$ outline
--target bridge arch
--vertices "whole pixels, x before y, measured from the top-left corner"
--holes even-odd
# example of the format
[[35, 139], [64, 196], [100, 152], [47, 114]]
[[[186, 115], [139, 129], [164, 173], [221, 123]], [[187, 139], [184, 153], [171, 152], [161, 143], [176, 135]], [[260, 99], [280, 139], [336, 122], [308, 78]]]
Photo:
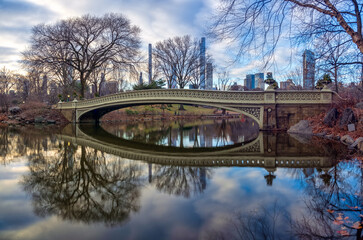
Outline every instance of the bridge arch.
[[[206, 106], [224, 109], [246, 115], [254, 120], [262, 128], [262, 120], [252, 113], [248, 111], [249, 107], [241, 108], [230, 106], [226, 106], [221, 104], [211, 103], [202, 102], [190, 101], [184, 99], [182, 100], [154, 100], [132, 101], [127, 101], [104, 104], [101, 106], [96, 106], [92, 107], [82, 110], [77, 111], [76, 116], [77, 122], [87, 122], [100, 119], [103, 115], [116, 110], [133, 106], [147, 105], [158, 104], [174, 104], [193, 105]], [[264, 108], [261, 106], [258, 110], [262, 112]]]

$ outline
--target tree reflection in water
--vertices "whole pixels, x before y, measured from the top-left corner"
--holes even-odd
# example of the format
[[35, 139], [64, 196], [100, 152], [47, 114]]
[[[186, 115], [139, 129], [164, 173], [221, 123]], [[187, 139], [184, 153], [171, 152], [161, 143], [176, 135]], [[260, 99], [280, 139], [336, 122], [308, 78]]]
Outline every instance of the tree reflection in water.
[[196, 195], [201, 193], [205, 190], [207, 183], [207, 178], [210, 178], [213, 173], [210, 168], [202, 167], [196, 167], [184, 166], [186, 167], [178, 166], [167, 166], [157, 165], [154, 169], [155, 173], [154, 174], [153, 182], [158, 190], [165, 193], [172, 195], [181, 196], [188, 198], [192, 195]]
[[103, 222], [107, 225], [112, 226], [123, 222], [128, 219], [130, 213], [138, 211], [140, 208], [139, 202], [141, 181], [141, 168], [136, 164], [131, 162], [127, 163], [121, 159], [117, 159], [113, 161], [107, 161], [104, 155], [100, 152], [82, 146], [80, 153], [75, 146], [64, 143], [61, 147], [58, 155], [51, 159], [39, 159], [39, 161], [33, 160], [29, 162], [30, 173], [22, 181], [25, 190], [31, 194], [33, 199], [33, 203], [36, 214], [43, 216], [55, 214], [62, 217], [63, 219], [81, 221], [86, 223], [99, 222]]
[[[27, 128], [25, 132], [23, 128], [0, 127], [0, 164], [7, 165], [15, 159], [25, 155], [31, 159], [35, 159], [44, 158], [44, 153], [47, 149], [47, 144], [48, 140], [43, 136], [39, 134], [39, 129], [34, 128]], [[49, 140], [54, 141], [54, 137]]]
[[346, 238], [359, 240], [363, 238], [362, 232], [363, 222], [363, 167], [361, 162], [352, 160], [341, 162], [330, 169], [320, 173], [317, 172], [310, 177], [306, 179], [306, 186], [305, 190], [307, 194], [305, 201], [306, 206], [308, 210], [300, 219], [294, 222], [293, 229], [296, 235], [303, 239], [335, 239]]
[[[22, 183], [25, 189], [32, 197], [35, 212], [41, 216], [57, 215], [64, 219], [86, 223], [103, 222], [109, 226], [123, 224], [133, 212], [139, 211], [141, 187], [146, 183], [147, 177], [142, 174], [146, 173], [138, 161], [128, 161], [112, 155], [107, 155], [90, 147], [78, 146], [65, 142], [59, 142], [56, 138], [42, 135], [37, 135], [28, 130], [21, 133], [7, 129], [0, 129], [0, 159], [4, 165], [15, 156], [26, 156], [29, 161], [29, 173], [23, 178]], [[345, 238], [350, 239], [361, 239], [363, 218], [362, 201], [363, 167], [358, 161], [349, 160], [330, 165], [322, 169], [303, 169], [299, 168], [287, 170], [290, 175], [297, 178], [301, 185], [297, 191], [305, 194], [305, 207], [301, 209], [302, 214], [291, 214], [286, 207], [275, 203], [261, 207], [254, 211], [241, 212], [231, 215], [231, 220], [225, 222], [225, 231], [214, 231], [210, 238], [219, 239], [337, 239]], [[187, 198], [203, 192], [207, 184], [207, 179], [213, 175], [212, 168], [193, 166], [165, 166], [150, 164], [150, 181], [159, 191]], [[289, 156], [296, 156], [296, 152], [302, 155], [307, 151], [313, 155], [316, 151], [312, 146], [302, 147], [290, 139], [285, 139], [281, 137], [268, 136], [265, 140], [267, 147], [272, 149], [271, 155], [276, 144], [276, 153]], [[325, 144], [323, 150], [338, 159], [344, 158], [335, 152]], [[225, 134], [222, 130], [222, 139], [227, 139]], [[227, 132], [237, 128], [232, 126]], [[287, 148], [285, 142], [291, 144]]]
[[300, 176], [305, 176], [302, 184], [306, 193], [304, 201], [306, 209], [299, 210], [294, 214], [286, 211], [286, 207], [282, 206], [275, 201], [274, 203], [266, 206], [261, 206], [254, 211], [247, 212], [242, 210], [237, 213], [231, 214], [230, 219], [223, 222], [222, 231], [209, 230], [205, 235], [205, 239], [239, 239], [243, 240], [258, 239], [352, 239], [360, 240], [363, 239], [362, 231], [363, 227], [363, 170], [362, 163], [354, 160], [341, 162], [330, 169], [325, 169], [325, 171], [315, 171], [307, 176], [304, 169], [294, 169], [293, 174], [298, 175], [297, 171], [300, 171]]
[[[139, 162], [127, 161], [110, 156], [106, 157], [104, 153], [84, 146], [78, 147], [72, 144], [65, 142], [59, 144], [59, 151], [52, 157], [44, 158], [42, 154], [33, 156], [29, 162], [30, 173], [24, 177], [21, 183], [26, 191], [32, 196], [34, 210], [36, 214], [43, 217], [51, 215], [57, 215], [64, 219], [85, 222], [83, 223], [103, 222], [108, 226], [121, 224], [128, 219], [131, 213], [140, 210], [140, 187], [144, 185], [146, 178], [142, 175], [143, 171]], [[154, 165], [154, 176], [150, 177], [158, 190], [171, 194], [189, 197], [194, 194], [199, 194], [203, 192], [206, 186], [206, 180], [212, 173], [208, 168], [196, 167], [162, 166]]]

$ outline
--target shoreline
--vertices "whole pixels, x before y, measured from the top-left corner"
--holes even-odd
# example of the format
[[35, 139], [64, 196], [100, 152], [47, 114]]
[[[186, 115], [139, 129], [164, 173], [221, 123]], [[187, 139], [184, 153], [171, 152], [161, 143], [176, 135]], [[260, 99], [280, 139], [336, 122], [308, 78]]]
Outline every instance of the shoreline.
[[[100, 123], [105, 122], [109, 123], [114, 122], [131, 122], [154, 121], [163, 121], [188, 120], [199, 120], [222, 119], [234, 119], [239, 118], [242, 114], [228, 114], [198, 115], [169, 115], [165, 116], [159, 115], [151, 115], [137, 114], [139, 115], [126, 116], [122, 116], [116, 120], [104, 119], [101, 118]], [[0, 125], [17, 125], [21, 126], [32, 125], [63, 125], [71, 123], [62, 116], [53, 117], [51, 119], [45, 114], [34, 117], [29, 118], [24, 117], [19, 114], [6, 114], [2, 113], [4, 114], [0, 114]], [[56, 110], [49, 110], [51, 111], [57, 111], [58, 115], [61, 114]]]

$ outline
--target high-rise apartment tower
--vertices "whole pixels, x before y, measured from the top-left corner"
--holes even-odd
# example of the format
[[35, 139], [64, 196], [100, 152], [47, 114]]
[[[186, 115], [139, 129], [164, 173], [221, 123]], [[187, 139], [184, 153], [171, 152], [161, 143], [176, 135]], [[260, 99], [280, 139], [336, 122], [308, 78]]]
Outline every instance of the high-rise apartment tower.
[[205, 89], [206, 87], [205, 79], [206, 77], [206, 56], [205, 52], [206, 44], [205, 37], [202, 37], [200, 43], [200, 78], [200, 89]]
[[306, 89], [314, 89], [315, 81], [315, 57], [313, 52], [309, 50], [305, 50], [303, 56], [303, 88]]

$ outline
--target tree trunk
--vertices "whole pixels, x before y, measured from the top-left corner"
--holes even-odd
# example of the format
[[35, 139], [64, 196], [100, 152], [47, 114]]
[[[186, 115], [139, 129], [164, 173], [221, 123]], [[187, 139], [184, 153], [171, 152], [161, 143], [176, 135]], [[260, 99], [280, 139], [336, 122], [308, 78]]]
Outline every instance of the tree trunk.
[[338, 93], [338, 68], [336, 65], [334, 68], [334, 79], [336, 87], [336, 93]]
[[85, 95], [85, 82], [84, 73], [81, 73], [80, 76], [81, 89], [80, 96], [81, 94], [81, 99], [84, 99]]

